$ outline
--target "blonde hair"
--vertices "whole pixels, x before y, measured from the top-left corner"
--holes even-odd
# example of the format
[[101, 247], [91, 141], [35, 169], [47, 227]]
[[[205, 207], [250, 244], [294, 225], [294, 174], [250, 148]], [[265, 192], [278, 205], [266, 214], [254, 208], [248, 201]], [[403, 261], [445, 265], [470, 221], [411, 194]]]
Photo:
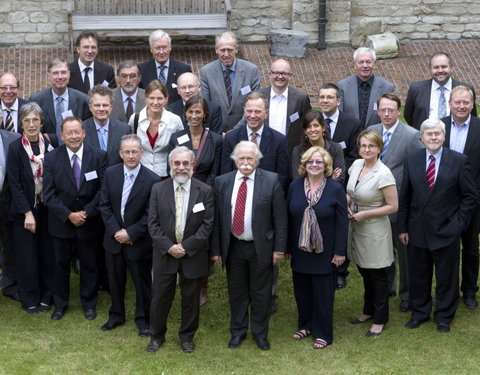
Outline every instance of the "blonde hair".
[[306, 175], [306, 164], [308, 160], [310, 160], [314, 153], [320, 153], [323, 159], [324, 163], [325, 172], [324, 173], [326, 177], [330, 177], [333, 172], [333, 162], [332, 158], [328, 152], [323, 148], [319, 146], [313, 146], [303, 153], [301, 157], [301, 162], [298, 171], [299, 175], [303, 177]]

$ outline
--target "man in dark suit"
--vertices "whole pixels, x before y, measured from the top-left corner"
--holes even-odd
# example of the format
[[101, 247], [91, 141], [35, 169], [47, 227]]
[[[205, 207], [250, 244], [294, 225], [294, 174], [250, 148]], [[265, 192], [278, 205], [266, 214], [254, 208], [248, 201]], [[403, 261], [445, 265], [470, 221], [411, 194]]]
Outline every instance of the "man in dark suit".
[[68, 87], [72, 88], [87, 94], [89, 90], [98, 84], [114, 88], [116, 87], [116, 83], [113, 68], [109, 65], [96, 60], [99, 44], [99, 35], [94, 31], [87, 30], [80, 33], [76, 40], [76, 51], [78, 55], [78, 60], [69, 64], [70, 73], [71, 75]]
[[[399, 120], [401, 105], [401, 101], [399, 97], [390, 93], [385, 93], [379, 99], [377, 103], [378, 110], [377, 111], [382, 123], [368, 127], [368, 130], [374, 130], [382, 136], [384, 145], [383, 150], [380, 156], [381, 161], [389, 168], [395, 178], [398, 194], [399, 196], [402, 182], [405, 156], [424, 147], [418, 131]], [[408, 274], [408, 266], [407, 249], [399, 240], [397, 228], [397, 214], [389, 215], [392, 232], [392, 237], [395, 254], [395, 261], [389, 269], [388, 275], [390, 286], [390, 293], [396, 293], [396, 265], [398, 265], [399, 273], [399, 288], [398, 292], [400, 299], [400, 311], [404, 312], [408, 311], [408, 293], [409, 289]]]
[[271, 294], [273, 274], [273, 266], [283, 259], [286, 246], [287, 220], [287, 211], [283, 192], [277, 174], [258, 168], [262, 154], [255, 143], [243, 140], [234, 148], [233, 156], [238, 170], [217, 177], [215, 181], [215, 223], [211, 247], [212, 261], [226, 265], [227, 270], [228, 288], [231, 315], [230, 326], [231, 338], [227, 346], [233, 349], [238, 347], [246, 337], [250, 318], [251, 331], [258, 347], [262, 350], [270, 349], [268, 338], [268, 328], [271, 311]]
[[70, 267], [72, 255], [71, 251], [74, 246], [81, 262], [80, 275], [80, 296], [85, 318], [89, 320], [95, 319], [96, 315], [97, 291], [97, 258], [96, 251], [101, 219], [97, 209], [101, 184], [105, 168], [107, 164], [107, 154], [101, 150], [82, 143], [85, 137], [85, 130], [80, 119], [73, 117], [67, 117], [61, 125], [61, 134], [64, 144], [52, 151], [46, 154], [43, 178], [45, 202], [49, 210], [49, 231], [53, 238], [55, 258], [54, 271], [54, 286], [53, 297], [55, 309], [51, 316], [54, 321], [62, 319], [68, 306], [70, 287]]
[[286, 191], [288, 185], [289, 171], [288, 150], [286, 137], [277, 131], [272, 129], [264, 124], [268, 113], [266, 97], [262, 93], [255, 92], [248, 95], [245, 104], [245, 111], [246, 125], [240, 126], [229, 132], [225, 135], [222, 154], [221, 174], [236, 170], [237, 164], [231, 157], [232, 152], [237, 144], [243, 140], [248, 140], [252, 141], [258, 145], [263, 157], [259, 162], [259, 167], [268, 171], [277, 173], [283, 190]]
[[106, 253], [106, 263], [109, 282], [111, 301], [108, 320], [100, 329], [105, 330], [111, 330], [125, 322], [125, 300], [126, 272], [128, 268], [134, 284], [136, 296], [135, 315], [135, 322], [139, 330], [139, 336], [149, 336], [151, 288], [152, 251], [152, 243], [148, 230], [148, 204], [152, 186], [161, 179], [154, 173], [140, 164], [142, 152], [141, 140], [135, 135], [126, 135], [122, 137], [119, 154], [124, 163], [107, 168], [101, 190], [99, 208], [105, 227], [105, 233], [103, 242]]
[[93, 117], [83, 121], [86, 133], [85, 139], [84, 143], [103, 150], [107, 152], [108, 156], [108, 167], [122, 162], [120, 151], [120, 143], [123, 136], [132, 132], [131, 128], [128, 124], [110, 118], [112, 110], [112, 90], [106, 86], [97, 85], [89, 91], [88, 98], [89, 108]]
[[458, 306], [459, 294], [459, 252], [461, 232], [466, 228], [477, 205], [477, 191], [470, 170], [466, 156], [442, 146], [445, 140], [445, 126], [442, 121], [434, 118], [425, 120], [419, 128], [426, 150], [419, 150], [407, 156], [405, 162], [398, 214], [398, 229], [400, 239], [404, 245], [408, 247], [408, 259], [410, 283], [409, 304], [411, 311], [411, 319], [404, 325], [412, 330], [429, 319], [432, 306], [431, 292], [433, 269], [434, 267], [436, 283], [435, 294], [436, 299], [434, 317], [439, 332], [449, 332], [451, 322]]
[[[6, 162], [10, 143], [20, 137], [19, 133], [12, 132], [0, 129], [0, 267], [2, 271], [0, 275], [0, 287], [4, 296], [7, 296], [19, 301], [19, 295], [18, 295], [15, 270], [15, 263], [10, 230], [10, 224], [8, 220], [8, 212], [10, 195], [6, 178]], [[2, 119], [0, 114], [0, 123]]]
[[148, 353], [157, 351], [164, 341], [167, 328], [167, 319], [175, 294], [177, 275], [179, 275], [182, 302], [180, 327], [178, 332], [182, 350], [186, 352], [193, 352], [195, 348], [193, 337], [199, 326], [199, 302], [201, 283], [201, 278], [207, 275], [209, 270], [208, 247], [214, 220], [213, 192], [211, 187], [192, 177], [195, 158], [194, 153], [184, 146], [179, 146], [170, 152], [169, 161], [171, 178], [154, 185], [152, 189], [148, 218], [149, 231], [153, 241], [153, 276], [151, 314], [151, 340], [147, 348]]
[[[187, 127], [187, 122], [184, 113], [184, 108], [185, 104], [191, 97], [201, 94], [200, 89], [200, 83], [197, 76], [189, 71], [179, 76], [177, 82], [177, 91], [181, 98], [181, 99], [174, 102], [168, 105], [167, 109], [177, 115], [181, 118], [185, 127]], [[209, 129], [217, 133], [222, 134], [223, 130], [223, 123], [221, 110], [220, 106], [208, 100], [207, 101], [210, 119], [208, 125]]]
[[[442, 119], [446, 128], [445, 147], [452, 149], [467, 156], [479, 197], [480, 197], [480, 119], [471, 115], [474, 105], [474, 98], [473, 93], [469, 87], [460, 85], [453, 88], [450, 96], [449, 105], [451, 116]], [[480, 229], [480, 207], [477, 206], [469, 224], [461, 236], [462, 246], [462, 276], [461, 289], [466, 307], [470, 309], [476, 309], [478, 306], [476, 295], [478, 288], [477, 284], [479, 272], [479, 240], [478, 240]]]
[[190, 66], [186, 64], [170, 58], [170, 54], [172, 49], [171, 40], [170, 36], [164, 30], [154, 30], [149, 37], [150, 52], [152, 53], [153, 59], [138, 65], [141, 73], [141, 87], [145, 89], [152, 80], [159, 80], [165, 84], [168, 90], [168, 95], [169, 103], [172, 103], [180, 99], [176, 89], [178, 76], [183, 73], [192, 71]]
[[48, 65], [48, 80], [52, 88], [50, 88], [39, 91], [31, 95], [30, 100], [38, 103], [42, 109], [44, 114], [43, 125], [43, 133], [56, 133], [60, 139], [61, 128], [60, 128], [64, 118], [72, 116], [85, 120], [91, 116], [88, 106], [87, 96], [83, 93], [77, 90], [67, 87], [70, 77], [70, 72], [66, 61], [59, 58], [53, 58]]
[[339, 81], [337, 84], [341, 91], [341, 95], [340, 110], [356, 118], [360, 123], [363, 129], [370, 125], [379, 123], [380, 120], [377, 114], [377, 108], [376, 103], [379, 97], [386, 92], [394, 93], [395, 85], [381, 77], [373, 74], [376, 66], [376, 55], [374, 50], [366, 47], [360, 47], [354, 53], [353, 58], [353, 62], [356, 74]]
[[215, 49], [218, 59], [202, 67], [200, 71], [200, 77], [202, 96], [207, 99], [221, 106], [224, 130], [225, 131], [231, 130], [239, 121], [242, 118], [244, 106], [247, 95], [260, 88], [259, 71], [257, 66], [248, 61], [236, 58], [238, 51], [238, 42], [234, 33], [228, 31], [216, 36]]
[[132, 60], [127, 60], [120, 63], [117, 69], [117, 77], [119, 85], [120, 86], [112, 90], [113, 97], [111, 118], [128, 124], [128, 122], [132, 114], [138, 112], [145, 107], [145, 90], [138, 87], [141, 79], [141, 74], [137, 64]]
[[[448, 116], [450, 113], [447, 103], [453, 88], [460, 85], [466, 86], [472, 90], [474, 101], [475, 102], [475, 94], [473, 86], [458, 81], [451, 78], [452, 68], [452, 60], [449, 54], [445, 52], [439, 52], [431, 56], [429, 62], [432, 79], [411, 83], [406, 97], [404, 112], [404, 117], [408, 124], [418, 129], [423, 121], [429, 117], [442, 118]], [[473, 116], [477, 116], [475, 103], [474, 104], [471, 112]]]
[[23, 104], [25, 104], [27, 101], [17, 96], [20, 90], [20, 83], [17, 77], [13, 73], [5, 72], [0, 75], [0, 94], [1, 108], [3, 117], [3, 121], [0, 121], [0, 129], [21, 133], [22, 131], [21, 127], [18, 121], [18, 112]]

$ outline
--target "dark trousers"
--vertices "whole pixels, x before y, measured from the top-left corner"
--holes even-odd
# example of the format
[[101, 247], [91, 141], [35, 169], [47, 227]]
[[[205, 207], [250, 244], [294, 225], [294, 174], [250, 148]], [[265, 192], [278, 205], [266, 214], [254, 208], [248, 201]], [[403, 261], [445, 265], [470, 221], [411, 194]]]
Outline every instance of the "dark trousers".
[[18, 290], [17, 285], [17, 280], [15, 266], [15, 261], [10, 224], [7, 218], [7, 213], [8, 201], [1, 195], [4, 194], [0, 192], [0, 267], [3, 272], [1, 276], [1, 287], [4, 295], [12, 297], [16, 295]]
[[336, 283], [336, 272], [323, 275], [299, 273], [292, 271], [294, 291], [298, 314], [298, 330], [305, 329], [311, 331], [314, 338], [320, 338], [331, 344], [333, 340], [333, 314], [334, 298]]
[[[177, 277], [177, 274], [164, 274], [154, 273], [152, 285], [152, 298], [150, 316], [150, 326], [152, 338], [160, 339], [164, 339], [167, 328], [167, 320], [175, 294]], [[178, 333], [181, 342], [192, 341], [193, 337], [199, 326], [199, 303], [201, 284], [201, 278], [189, 279], [185, 277], [181, 268], [179, 271], [180, 279], [181, 301], [181, 321]]]
[[394, 263], [388, 269], [389, 291], [394, 292], [396, 291], [397, 278], [396, 271], [398, 267], [399, 280], [398, 285], [398, 294], [402, 302], [403, 301], [408, 301], [409, 297], [409, 287], [408, 264], [408, 258], [406, 246], [401, 243], [399, 239], [396, 223], [391, 222], [391, 226], [395, 259]]
[[69, 239], [64, 239], [53, 237], [55, 258], [54, 269], [54, 292], [53, 296], [55, 309], [64, 311], [68, 306], [70, 290], [70, 267], [72, 259], [72, 250], [74, 246], [81, 264], [80, 273], [80, 299], [84, 310], [91, 309], [95, 309], [97, 301], [97, 253], [97, 239], [82, 240], [77, 238]]
[[478, 209], [473, 216], [469, 225], [462, 233], [461, 237], [462, 245], [462, 277], [461, 290], [463, 293], [464, 297], [469, 296], [474, 296], [479, 289], [477, 285], [479, 270], [479, 243], [480, 221], [480, 209]]
[[420, 321], [428, 319], [432, 308], [432, 298], [431, 293], [432, 285], [433, 269], [435, 266], [435, 272], [436, 284], [435, 291], [436, 301], [434, 315], [434, 320], [438, 323], [450, 323], [454, 316], [458, 306], [459, 292], [459, 237], [448, 246], [432, 251], [428, 249], [409, 245], [408, 249], [410, 282], [410, 293], [409, 306], [411, 310], [412, 319]]
[[126, 249], [122, 249], [117, 255], [106, 251], [105, 260], [109, 283], [111, 300], [112, 303], [109, 312], [109, 322], [125, 322], [125, 291], [127, 279], [127, 269], [129, 270], [134, 284], [136, 297], [135, 308], [135, 322], [138, 328], [140, 329], [149, 327], [152, 275], [151, 277], [152, 262], [151, 258], [144, 260], [133, 261], [128, 257]]
[[363, 279], [364, 287], [364, 302], [363, 313], [366, 315], [373, 316], [373, 324], [385, 324], [388, 322], [389, 312], [389, 296], [388, 273], [388, 267], [376, 269], [369, 269], [358, 267], [358, 269]]
[[[232, 336], [242, 336], [247, 333], [249, 320], [254, 338], [259, 339], [266, 339], [268, 335], [268, 328], [271, 310], [272, 272], [272, 265], [263, 265], [258, 261], [253, 240], [250, 242], [241, 241], [232, 236], [227, 261], [227, 277], [230, 307], [231, 312], [230, 329]], [[250, 318], [249, 315], [249, 304], [250, 306]]]

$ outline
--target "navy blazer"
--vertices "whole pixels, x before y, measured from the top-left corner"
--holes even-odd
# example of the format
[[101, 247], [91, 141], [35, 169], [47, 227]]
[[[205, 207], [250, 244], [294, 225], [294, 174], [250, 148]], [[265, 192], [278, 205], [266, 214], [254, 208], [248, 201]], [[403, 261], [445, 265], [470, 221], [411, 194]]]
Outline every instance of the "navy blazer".
[[315, 214], [322, 234], [324, 251], [321, 253], [307, 252], [299, 249], [298, 244], [301, 227], [305, 210], [308, 205], [304, 190], [304, 178], [300, 178], [293, 181], [290, 185], [287, 198], [288, 218], [288, 237], [287, 252], [291, 254], [291, 266], [293, 271], [308, 274], [328, 274], [333, 272], [336, 268], [332, 261], [334, 255], [346, 256], [349, 222], [347, 212], [347, 204], [345, 192], [342, 184], [335, 180], [328, 178], [322, 195], [319, 201], [314, 207]]
[[[102, 230], [101, 220], [97, 209], [104, 172], [107, 165], [107, 153], [101, 150], [84, 144], [83, 156], [81, 168], [81, 183], [79, 191], [76, 186], [71, 165], [65, 144], [46, 154], [43, 179], [45, 200], [49, 211], [49, 231], [52, 236], [65, 239], [73, 238], [86, 239], [92, 239], [99, 236]], [[68, 220], [69, 213], [85, 210], [88, 216], [84, 225], [76, 227]], [[85, 174], [95, 172], [96, 176], [90, 174], [88, 181]]]
[[[171, 58], [170, 57], [169, 62], [168, 76], [166, 84], [168, 92], [168, 102], [171, 103], [181, 99], [180, 95], [178, 94], [176, 86], [177, 80], [179, 75], [186, 72], [192, 72], [191, 67], [186, 64]], [[139, 65], [139, 69], [141, 73], [141, 81], [139, 87], [145, 89], [151, 81], [158, 80], [158, 70], [155, 63], [155, 59], [152, 59]], [[137, 109], [137, 113], [141, 110]]]
[[[220, 167], [222, 152], [222, 136], [209, 130], [204, 147], [196, 165], [194, 177], [207, 184], [213, 186], [215, 177], [220, 174]], [[181, 144], [181, 146], [185, 146], [193, 151], [190, 133], [187, 129], [172, 134], [169, 144], [171, 150], [172, 149], [179, 145], [178, 139], [186, 134], [189, 139], [187, 142]]]
[[[207, 100], [209, 115], [210, 118], [208, 126], [210, 130], [219, 134], [222, 134], [223, 130], [223, 122], [222, 117], [221, 110], [220, 106], [212, 102]], [[187, 127], [187, 122], [185, 118], [184, 111], [184, 107], [183, 100], [181, 99], [172, 103], [167, 106], [167, 110], [168, 110], [177, 115], [181, 118], [185, 128]]]
[[357, 146], [357, 138], [362, 129], [360, 121], [354, 117], [339, 110], [339, 114], [337, 124], [331, 141], [341, 144], [343, 149], [346, 168], [346, 173], [354, 161], [359, 158]]
[[[124, 178], [124, 164], [117, 164], [106, 169], [101, 189], [98, 210], [99, 210], [105, 226], [105, 232], [103, 242], [105, 250], [113, 254], [118, 254], [124, 246], [130, 260], [135, 261], [143, 260], [151, 258], [152, 254], [152, 241], [148, 232], [148, 207], [152, 185], [160, 181], [160, 177], [144, 166], [140, 165], [140, 169], [127, 200], [124, 213], [124, 220], [122, 220], [121, 213], [121, 206]], [[120, 244], [114, 237], [115, 233], [124, 228], [125, 228], [134, 245]]]
[[[116, 84], [115, 75], [113, 69], [110, 65], [101, 62], [96, 59], [94, 63], [93, 77], [94, 81], [93, 86], [98, 84], [102, 85], [104, 81], [108, 82], [108, 87], [112, 88], [116, 88]], [[85, 88], [84, 83], [84, 78], [78, 64], [78, 60], [76, 60], [69, 64], [70, 76], [68, 87], [75, 89], [84, 93], [88, 94], [89, 89]]]
[[[260, 150], [263, 155], [258, 167], [278, 174], [282, 188], [286, 193], [288, 186], [289, 171], [290, 165], [288, 154], [288, 148], [285, 136], [279, 132], [264, 125], [260, 145]], [[235, 162], [229, 157], [235, 147], [240, 141], [249, 140], [246, 125], [234, 129], [225, 135], [222, 154], [222, 158], [221, 173], [223, 174], [231, 171], [236, 170]]]

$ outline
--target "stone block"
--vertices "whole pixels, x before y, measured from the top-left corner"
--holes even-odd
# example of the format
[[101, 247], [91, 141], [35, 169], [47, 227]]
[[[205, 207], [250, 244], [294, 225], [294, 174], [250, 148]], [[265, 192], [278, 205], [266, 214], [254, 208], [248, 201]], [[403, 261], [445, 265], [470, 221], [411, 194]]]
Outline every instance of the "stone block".
[[45, 24], [39, 24], [37, 25], [37, 29], [39, 33], [51, 33], [56, 32], [56, 25], [51, 23], [47, 23]]
[[48, 14], [44, 12], [32, 12], [30, 15], [30, 19], [32, 23], [45, 23], [49, 22]]
[[24, 42], [25, 38], [24, 34], [20, 33], [14, 33], [10, 34], [7, 34], [3, 35], [0, 39], [0, 45], [3, 46], [7, 46], [21, 44]]
[[[9, 24], [5, 24], [7, 23], [0, 22], [0, 33], [11, 33], [12, 31], [12, 26]], [[3, 35], [2, 38], [4, 37]]]
[[14, 13], [10, 13], [8, 17], [8, 23], [14, 24], [25, 23], [27, 23], [26, 24], [30, 22], [28, 13], [24, 12], [12, 12]]
[[355, 27], [350, 35], [350, 43], [353, 48], [357, 48], [364, 45], [367, 36], [372, 35], [381, 34], [381, 20], [374, 20], [363, 18], [359, 22]]
[[29, 33], [31, 34], [26, 34], [25, 39], [26, 42], [29, 43], [38, 44], [42, 42], [42, 34], [34, 33]]
[[13, 24], [12, 23], [14, 33], [26, 33], [35, 32], [36, 30], [37, 29], [35, 24], [26, 23], [22, 23], [16, 24], [17, 23]]
[[269, 38], [272, 43], [270, 51], [270, 54], [276, 56], [291, 57], [295, 57], [300, 58], [305, 57], [307, 49], [306, 48], [309, 42], [309, 34], [305, 32], [296, 30], [278, 29], [280, 30], [271, 30], [269, 34]]
[[11, 7], [11, 3], [7, 1], [1, 1], [0, 4], [0, 12], [9, 12], [13, 9]]
[[375, 50], [377, 59], [386, 59], [393, 58], [398, 56], [399, 48], [399, 43], [397, 38], [392, 32], [388, 32], [383, 34], [373, 35], [368, 36], [366, 42], [366, 46]]

